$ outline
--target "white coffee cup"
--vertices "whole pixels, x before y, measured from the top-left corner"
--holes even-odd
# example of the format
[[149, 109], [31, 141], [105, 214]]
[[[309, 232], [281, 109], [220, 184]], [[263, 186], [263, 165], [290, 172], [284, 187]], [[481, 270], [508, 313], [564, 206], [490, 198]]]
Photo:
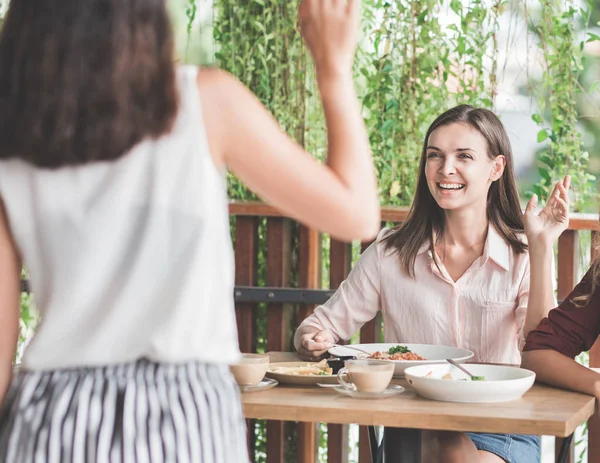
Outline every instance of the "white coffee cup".
[[[360, 392], [381, 392], [385, 390], [389, 384], [393, 376], [395, 367], [394, 363], [388, 361], [365, 359], [349, 360], [345, 362], [345, 367], [338, 372], [338, 380], [343, 387], [354, 389], [354, 388]], [[343, 379], [347, 376], [348, 380]]]
[[240, 360], [234, 364], [230, 365], [230, 369], [236, 381], [240, 385], [249, 386], [254, 386], [261, 382], [265, 375], [269, 364], [269, 356], [265, 354], [243, 354]]

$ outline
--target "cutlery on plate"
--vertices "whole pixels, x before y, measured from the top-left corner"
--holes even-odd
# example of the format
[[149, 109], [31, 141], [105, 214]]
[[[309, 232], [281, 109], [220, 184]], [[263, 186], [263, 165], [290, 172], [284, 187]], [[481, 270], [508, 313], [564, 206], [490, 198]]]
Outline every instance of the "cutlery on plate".
[[[337, 347], [349, 349], [357, 351], [367, 355], [371, 357], [372, 353], [359, 348], [355, 347], [351, 345], [342, 345], [333, 343], [329, 343], [331, 348], [332, 347]], [[309, 339], [308, 342], [317, 342], [313, 340], [315, 339]]]
[[485, 377], [481, 376], [478, 376], [474, 375], [467, 370], [462, 366], [453, 360], [451, 359], [446, 359], [446, 361], [453, 365], [468, 375], [469, 375], [472, 381], [483, 381]]

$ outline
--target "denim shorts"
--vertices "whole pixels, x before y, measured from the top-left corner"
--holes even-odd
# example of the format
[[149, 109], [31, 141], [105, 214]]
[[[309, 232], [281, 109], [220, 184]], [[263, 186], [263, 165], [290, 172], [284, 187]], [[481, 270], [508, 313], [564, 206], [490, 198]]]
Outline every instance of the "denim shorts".
[[539, 463], [541, 454], [541, 441], [539, 436], [512, 434], [467, 433], [475, 445], [478, 450], [486, 451], [496, 455], [502, 458], [508, 463]]

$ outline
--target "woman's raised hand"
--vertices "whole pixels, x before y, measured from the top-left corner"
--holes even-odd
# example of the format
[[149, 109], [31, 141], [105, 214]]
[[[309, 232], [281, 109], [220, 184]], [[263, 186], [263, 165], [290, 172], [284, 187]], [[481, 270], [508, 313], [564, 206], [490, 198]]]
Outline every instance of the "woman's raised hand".
[[570, 176], [566, 176], [563, 180], [557, 183], [544, 208], [536, 216], [535, 211], [538, 201], [538, 197], [534, 194], [531, 198], [526, 207], [523, 218], [525, 230], [530, 246], [534, 243], [538, 243], [548, 245], [553, 245], [561, 234], [568, 228], [569, 222], [569, 200], [568, 191], [570, 184]]
[[299, 6], [298, 17], [302, 35], [315, 63], [318, 76], [322, 74], [337, 76], [341, 74], [351, 75], [353, 62], [357, 44], [357, 40], [360, 21], [359, 0], [302, 0]]

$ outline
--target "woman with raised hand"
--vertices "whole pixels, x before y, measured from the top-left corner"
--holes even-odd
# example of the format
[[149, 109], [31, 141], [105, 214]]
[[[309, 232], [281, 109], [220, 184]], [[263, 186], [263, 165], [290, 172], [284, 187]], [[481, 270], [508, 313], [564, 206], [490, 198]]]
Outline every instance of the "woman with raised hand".
[[[254, 191], [288, 215], [342, 239], [366, 239], [376, 234], [380, 218], [374, 171], [366, 132], [352, 83], [352, 70], [359, 20], [357, 0], [303, 0], [299, 12], [302, 33], [313, 56], [328, 129], [327, 165], [317, 162], [285, 134], [249, 90], [224, 71], [175, 66], [171, 28], [164, 0], [12, 0], [0, 34], [0, 319], [0, 462], [187, 462], [240, 463], [248, 460], [243, 416], [238, 391], [227, 366], [239, 358], [233, 302], [233, 255], [229, 232], [225, 171], [228, 167]], [[21, 371], [13, 377], [12, 364], [17, 344], [21, 264], [26, 265], [42, 323], [24, 354]]]
[[[407, 220], [395, 230], [382, 229], [375, 241], [362, 255], [350, 274], [327, 303], [318, 307], [296, 330], [294, 342], [301, 357], [313, 360], [325, 354], [332, 343], [348, 339], [365, 323], [374, 318], [379, 310], [383, 312], [385, 342], [435, 344], [461, 347], [473, 351], [475, 362], [518, 364], [521, 359], [520, 351], [527, 335], [555, 304], [553, 276], [553, 245], [568, 225], [568, 177], [557, 184], [545, 207], [536, 215], [537, 196], [532, 198], [523, 214], [520, 207], [513, 168], [512, 147], [501, 121], [489, 110], [460, 105], [442, 114], [428, 128], [422, 151], [415, 196]], [[534, 463], [540, 459], [539, 437], [495, 434], [428, 432], [424, 441], [423, 461], [448, 462], [499, 462]]]

